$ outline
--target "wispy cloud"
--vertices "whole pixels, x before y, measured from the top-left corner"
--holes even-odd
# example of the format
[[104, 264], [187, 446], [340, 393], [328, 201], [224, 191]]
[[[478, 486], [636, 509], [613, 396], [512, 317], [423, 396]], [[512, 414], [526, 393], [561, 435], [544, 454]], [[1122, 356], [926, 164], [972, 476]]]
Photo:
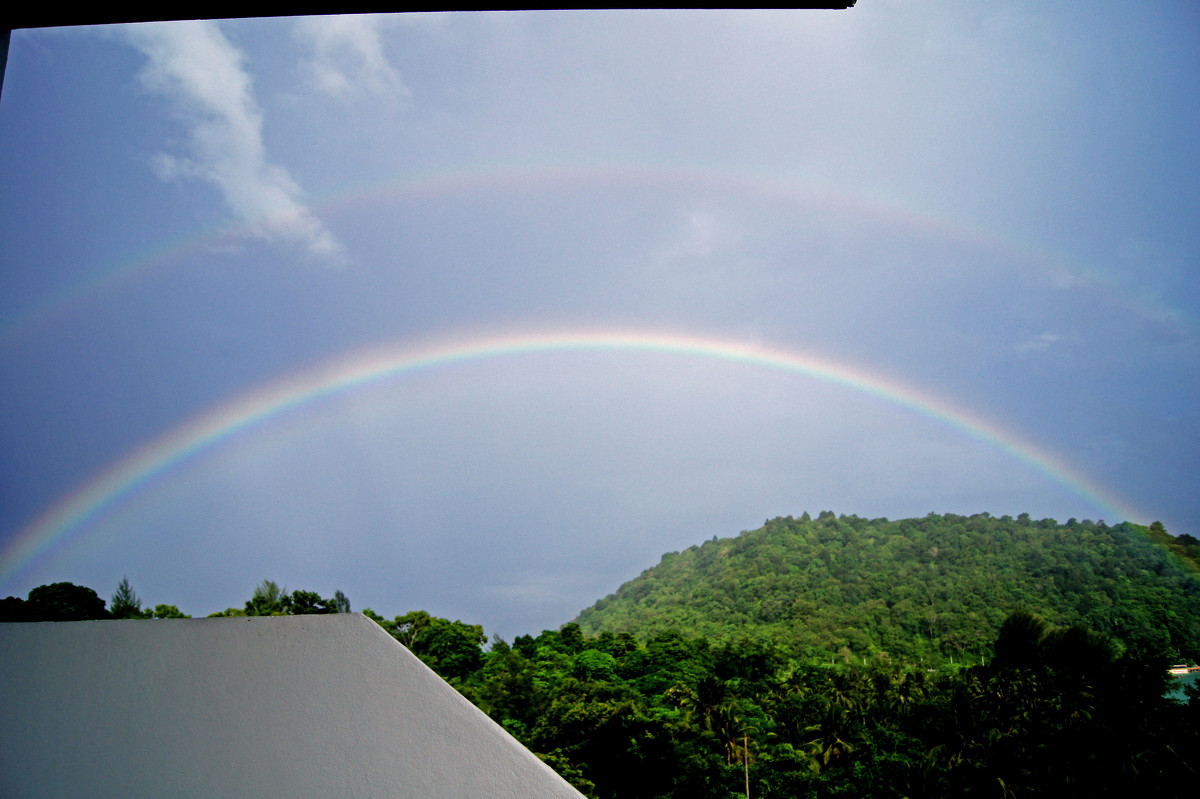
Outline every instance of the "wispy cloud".
[[381, 29], [386, 17], [357, 15], [353, 16], [305, 17], [297, 20], [294, 34], [297, 41], [311, 51], [311, 59], [302, 66], [313, 87], [318, 91], [345, 100], [356, 100], [368, 98], [407, 96], [409, 92], [400, 75], [389, 62], [384, 53]]
[[1022, 353], [1046, 351], [1063, 340], [1063, 336], [1050, 332], [1044, 332], [1039, 335], [1025, 340], [1015, 345], [1015, 350]]
[[160, 154], [155, 161], [156, 174], [165, 179], [195, 178], [216, 185], [229, 209], [258, 236], [267, 240], [295, 243], [318, 258], [340, 260], [343, 256], [340, 244], [303, 202], [303, 192], [284, 167], [269, 162], [262, 137], [263, 118], [254, 96], [251, 78], [243, 67], [244, 56], [222, 33], [215, 21], [201, 21], [185, 23], [128, 25], [124, 29], [124, 38], [150, 59], [140, 76], [144, 87], [169, 99], [188, 129], [187, 156]]

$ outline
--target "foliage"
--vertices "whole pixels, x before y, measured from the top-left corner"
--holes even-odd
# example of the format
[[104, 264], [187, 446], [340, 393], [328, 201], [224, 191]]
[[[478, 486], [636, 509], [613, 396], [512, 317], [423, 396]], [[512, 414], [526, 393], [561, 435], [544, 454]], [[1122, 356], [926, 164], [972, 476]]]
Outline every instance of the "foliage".
[[[1200, 767], [1200, 686], [1186, 690], [1187, 702], [1168, 698], [1167, 660], [1196, 659], [1197, 585], [1182, 564], [1192, 544], [1182, 539], [1167, 558], [1155, 528], [1071, 521], [945, 516], [894, 522], [822, 515], [774, 520], [762, 529], [664, 556], [661, 563], [558, 630], [487, 643], [482, 627], [416, 610], [389, 618], [363, 611], [587, 796], [596, 799], [733, 799], [749, 792], [753, 797], [1066, 797], [1183, 796]], [[107, 614], [96, 592], [61, 582], [0, 603], [4, 620]], [[245, 605], [214, 616], [347, 612], [348, 598], [284, 589], [270, 580], [261, 582]], [[112, 601], [129, 618], [170, 618], [183, 615], [172, 605], [145, 610], [126, 579]]]
[[141, 607], [141, 601], [133, 589], [127, 577], [123, 577], [109, 604], [109, 612], [112, 619], [130, 619], [149, 618], [153, 617], [153, 610], [145, 614]]
[[743, 795], [748, 775], [752, 797], [835, 796], [926, 797], [971, 794], [1006, 796], [1075, 796], [1176, 795], [1200, 764], [1200, 709], [1165, 698], [1165, 661], [1130, 648], [1121, 653], [1111, 637], [1079, 627], [1057, 627], [1028, 612], [1017, 612], [1002, 621], [989, 665], [936, 671], [895, 663], [812, 665], [763, 640], [739, 639], [715, 647], [705, 639], [667, 630], [641, 643], [607, 633], [587, 637], [573, 624], [510, 644], [496, 638], [476, 672], [452, 675], [457, 687], [586, 795], [598, 799], [633, 797], [732, 797]]
[[[304, 590], [295, 590], [289, 594], [286, 589], [271, 580], [263, 580], [255, 589], [251, 598], [245, 603], [244, 616], [298, 615], [317, 615], [333, 613], [349, 612], [350, 604], [345, 594], [338, 590], [333, 598], [329, 599], [322, 598], [318, 593]], [[211, 615], [241, 615], [230, 609], [221, 613]]]
[[481, 648], [487, 641], [481, 625], [472, 625], [431, 616], [426, 611], [413, 611], [388, 621], [370, 609], [364, 609], [363, 614], [371, 618], [443, 677], [452, 682], [479, 669], [483, 662], [483, 653]]
[[292, 610], [292, 601], [286, 590], [271, 580], [263, 580], [255, 589], [251, 598], [245, 604], [245, 612], [247, 616], [257, 616], [286, 615]]
[[30, 591], [26, 600], [9, 596], [0, 605], [0, 621], [15, 622], [66, 621], [97, 620], [110, 618], [104, 602], [93, 589], [66, 582], [60, 582], [36, 587]]
[[587, 634], [626, 632], [645, 639], [670, 629], [722, 643], [738, 637], [772, 642], [810, 662], [882, 663], [904, 661], [938, 667], [982, 662], [1006, 615], [1024, 607], [1056, 624], [1085, 626], [1132, 646], [1191, 660], [1200, 657], [1200, 585], [1187, 558], [1200, 555], [1190, 536], [1170, 537], [1158, 523], [1148, 528], [1126, 523], [1109, 527], [1102, 522], [1001, 517], [942, 515], [895, 521], [822, 513], [818, 517], [778, 518], [732, 539], [716, 539], [664, 556], [660, 563], [581, 613], [576, 621]]

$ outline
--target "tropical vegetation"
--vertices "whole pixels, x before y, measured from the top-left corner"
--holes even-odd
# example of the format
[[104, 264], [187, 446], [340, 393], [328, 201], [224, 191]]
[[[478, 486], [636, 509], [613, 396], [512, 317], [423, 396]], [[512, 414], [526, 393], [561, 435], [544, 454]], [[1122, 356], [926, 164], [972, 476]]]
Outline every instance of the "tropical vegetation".
[[[1194, 795], [1200, 756], [1200, 688], [1188, 687], [1183, 700], [1169, 697], [1168, 663], [1196, 657], [1197, 594], [1192, 569], [1200, 552], [1195, 539], [1132, 525], [946, 515], [894, 522], [824, 514], [771, 520], [763, 528], [663, 556], [662, 562], [557, 630], [488, 641], [481, 626], [413, 610], [389, 619], [369, 609], [362, 611], [590, 798], [596, 799], [780, 797], [1101, 797]], [[87, 618], [169, 618], [183, 615], [170, 604], [145, 609], [128, 580], [122, 580], [108, 605], [92, 589], [58, 582], [0, 602], [0, 621]], [[263, 580], [244, 604], [213, 615], [268, 615], [349, 612], [350, 601], [340, 590], [330, 599]]]
[[629, 632], [642, 639], [671, 629], [721, 642], [740, 637], [768, 640], [807, 662], [904, 662], [938, 666], [984, 661], [1004, 619], [1015, 610], [1028, 609], [1061, 626], [1076, 625], [1107, 634], [1123, 644], [1194, 660], [1200, 656], [1200, 541], [1189, 535], [1170, 536], [1157, 521], [1148, 528], [1126, 522], [1108, 527], [1104, 522], [1003, 517], [939, 515], [892, 521], [826, 513], [770, 519], [761, 528], [664, 555], [659, 563], [581, 613], [576, 620], [586, 633]]

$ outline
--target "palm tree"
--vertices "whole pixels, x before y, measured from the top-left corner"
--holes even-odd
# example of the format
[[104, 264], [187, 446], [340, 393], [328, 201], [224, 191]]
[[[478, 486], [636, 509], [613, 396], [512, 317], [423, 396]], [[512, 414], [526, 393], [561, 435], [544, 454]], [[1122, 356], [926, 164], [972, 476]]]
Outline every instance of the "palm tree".
[[720, 742], [724, 751], [727, 765], [742, 762], [743, 757], [742, 738], [748, 733], [745, 726], [733, 703], [726, 703], [715, 707], [710, 715], [710, 729]]
[[819, 769], [844, 763], [857, 747], [859, 737], [845, 707], [836, 701], [826, 704], [818, 723], [806, 728], [806, 732], [814, 734], [805, 746]]

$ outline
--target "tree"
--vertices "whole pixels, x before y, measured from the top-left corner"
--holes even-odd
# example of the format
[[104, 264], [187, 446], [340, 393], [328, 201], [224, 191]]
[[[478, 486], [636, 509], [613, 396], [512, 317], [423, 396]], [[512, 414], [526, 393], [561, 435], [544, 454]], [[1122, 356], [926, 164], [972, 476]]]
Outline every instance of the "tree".
[[481, 669], [484, 660], [482, 646], [487, 640], [481, 625], [473, 625], [432, 616], [424, 610], [411, 611], [390, 621], [380, 616], [368, 608], [362, 613], [374, 621], [446, 680], [463, 678]]
[[482, 647], [487, 639], [481, 625], [469, 625], [463, 622], [431, 617], [430, 622], [419, 636], [413, 651], [444, 678], [463, 678], [479, 669], [483, 663]]
[[128, 577], [123, 577], [110, 601], [109, 613], [113, 619], [138, 619], [146, 617], [141, 608], [141, 601], [131, 586]]
[[1040, 617], [1025, 610], [1018, 610], [1011, 613], [1005, 620], [1001, 627], [995, 642], [995, 664], [1018, 667], [1029, 667], [1040, 661], [1040, 650], [1043, 639], [1050, 630], [1049, 625]]
[[394, 618], [394, 628], [388, 631], [397, 639], [415, 653], [418, 646], [417, 642], [422, 636], [427, 627], [431, 624], [433, 619], [427, 611], [417, 610]]
[[286, 615], [290, 610], [292, 601], [285, 588], [280, 586], [272, 580], [263, 580], [255, 589], [251, 599], [246, 602], [245, 607], [246, 616], [254, 616]]
[[608, 653], [589, 648], [575, 655], [573, 659], [573, 675], [578, 679], [586, 681], [613, 681], [617, 679], [615, 658]]
[[292, 592], [290, 605], [285, 612], [294, 615], [306, 615], [344, 613], [350, 612], [350, 605], [349, 600], [343, 592], [338, 590], [333, 598], [325, 599], [315, 592], [297, 590]]
[[106, 619], [110, 617], [104, 602], [93, 589], [66, 582], [62, 582], [40, 586], [31, 590], [24, 607], [29, 621], [66, 621]]
[[26, 602], [18, 597], [9, 596], [0, 601], [0, 622], [7, 623], [28, 621], [27, 615]]
[[292, 615], [313, 615], [326, 614], [330, 612], [326, 606], [326, 602], [316, 592], [297, 590], [292, 592], [287, 612]]

